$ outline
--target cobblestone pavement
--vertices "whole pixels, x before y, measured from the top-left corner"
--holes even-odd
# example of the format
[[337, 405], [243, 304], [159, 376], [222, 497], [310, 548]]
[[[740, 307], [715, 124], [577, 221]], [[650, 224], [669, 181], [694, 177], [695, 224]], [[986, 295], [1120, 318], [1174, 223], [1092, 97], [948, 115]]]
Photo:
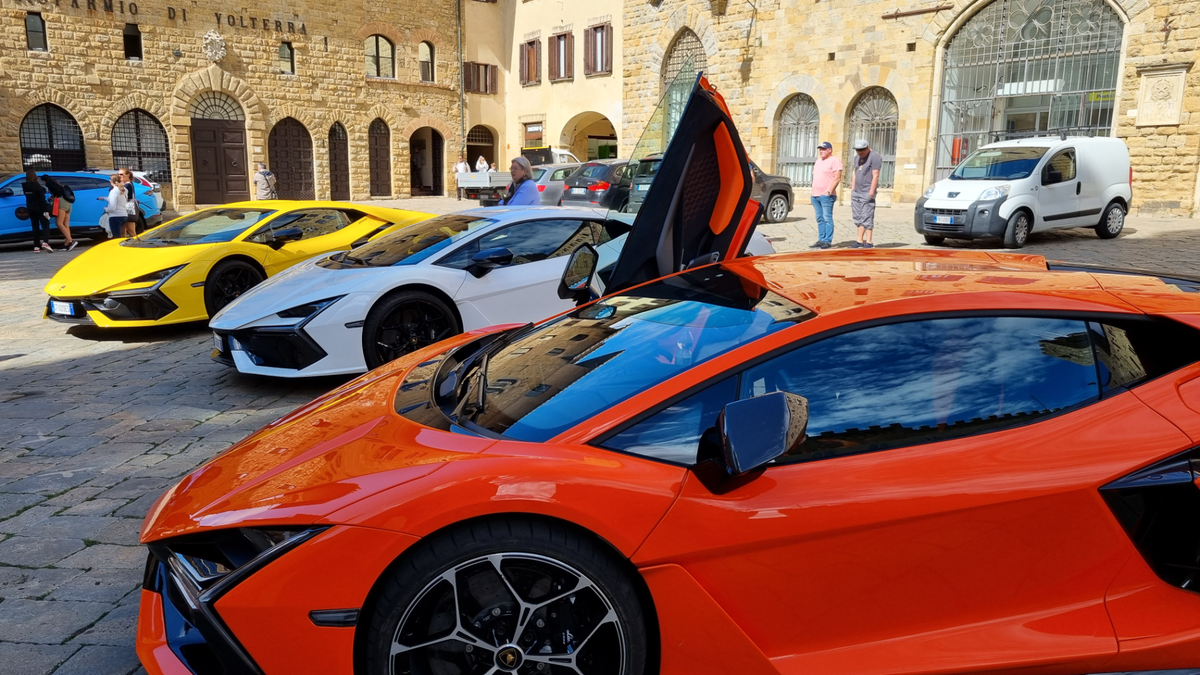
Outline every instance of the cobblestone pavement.
[[[123, 674], [139, 671], [133, 647], [139, 584], [146, 553], [137, 543], [140, 520], [157, 494], [185, 473], [263, 425], [345, 380], [294, 382], [244, 376], [208, 360], [209, 334], [203, 325], [111, 332], [66, 326], [41, 319], [46, 281], [63, 263], [84, 251], [35, 255], [19, 246], [0, 251], [0, 671], [5, 675]], [[1034, 235], [1025, 251], [1060, 259], [1200, 274], [1200, 221], [1130, 219], [1124, 237], [1104, 242], [1089, 231]], [[763, 228], [780, 250], [804, 249], [817, 238], [811, 208], [804, 204], [784, 223]], [[921, 239], [911, 230], [911, 207], [880, 208], [876, 242], [881, 247], [916, 245]], [[441, 214], [471, 205], [453, 199], [414, 199], [396, 205]], [[848, 244], [852, 239], [847, 208], [835, 210], [836, 242]], [[958, 244], [983, 249], [996, 244]]]

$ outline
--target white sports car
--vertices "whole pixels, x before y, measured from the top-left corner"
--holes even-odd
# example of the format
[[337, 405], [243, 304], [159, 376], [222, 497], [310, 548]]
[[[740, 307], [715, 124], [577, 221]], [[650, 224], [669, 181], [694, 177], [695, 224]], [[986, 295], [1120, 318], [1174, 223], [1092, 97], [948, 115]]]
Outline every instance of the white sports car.
[[[616, 261], [630, 224], [606, 219], [604, 209], [548, 207], [470, 209], [420, 222], [348, 252], [304, 262], [258, 285], [218, 312], [210, 321], [215, 343], [213, 358], [246, 373], [286, 377], [306, 377], [365, 372], [402, 355], [458, 333], [497, 324], [536, 322], [572, 308], [574, 303], [558, 298], [557, 289], [569, 253], [583, 243], [594, 244], [600, 253], [600, 270]], [[774, 252], [762, 235], [755, 235], [748, 247], [748, 254], [759, 255]]]

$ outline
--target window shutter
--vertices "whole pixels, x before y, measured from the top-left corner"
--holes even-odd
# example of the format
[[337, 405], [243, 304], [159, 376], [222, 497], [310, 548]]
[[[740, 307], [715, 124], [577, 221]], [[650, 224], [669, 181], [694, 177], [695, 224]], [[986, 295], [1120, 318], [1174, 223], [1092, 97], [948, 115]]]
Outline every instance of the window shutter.
[[548, 41], [549, 47], [549, 78], [552, 82], [563, 76], [558, 71], [559, 40], [558, 36], [551, 36]]
[[603, 31], [604, 33], [605, 47], [603, 56], [604, 62], [601, 68], [601, 72], [612, 73], [613, 31], [612, 24], [606, 24]]
[[528, 83], [528, 44], [522, 44], [519, 49], [520, 55], [520, 82], [523, 86]]
[[475, 64], [471, 62], [465, 62], [463, 65], [463, 87], [464, 91], [470, 93], [476, 91], [476, 88], [474, 83], [475, 75]]
[[566, 60], [565, 58], [566, 72], [562, 75], [568, 79], [573, 79], [574, 75], [573, 69], [574, 67], [574, 35], [573, 32], [565, 35], [565, 42]]
[[487, 93], [493, 94], [498, 93], [498, 67], [494, 65], [487, 66]]
[[539, 40], [534, 42], [534, 66], [536, 70], [532, 75], [532, 81], [536, 84], [540, 84], [542, 71], [541, 66], [541, 56], [542, 54], [541, 41]]
[[592, 26], [585, 30], [584, 35], [585, 38], [584, 43], [585, 56], [584, 61], [585, 75], [591, 75], [594, 71], [594, 36], [595, 30]]

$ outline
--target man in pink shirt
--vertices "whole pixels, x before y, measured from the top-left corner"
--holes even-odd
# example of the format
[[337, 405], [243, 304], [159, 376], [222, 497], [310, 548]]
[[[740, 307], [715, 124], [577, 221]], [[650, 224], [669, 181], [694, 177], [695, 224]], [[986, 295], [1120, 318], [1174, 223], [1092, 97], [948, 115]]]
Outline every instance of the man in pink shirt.
[[840, 159], [833, 154], [831, 143], [825, 141], [818, 146], [819, 158], [814, 165], [811, 202], [815, 210], [818, 227], [818, 241], [809, 247], [826, 249], [831, 247], [834, 230], [832, 210], [836, 199], [837, 187], [840, 181], [844, 167]]

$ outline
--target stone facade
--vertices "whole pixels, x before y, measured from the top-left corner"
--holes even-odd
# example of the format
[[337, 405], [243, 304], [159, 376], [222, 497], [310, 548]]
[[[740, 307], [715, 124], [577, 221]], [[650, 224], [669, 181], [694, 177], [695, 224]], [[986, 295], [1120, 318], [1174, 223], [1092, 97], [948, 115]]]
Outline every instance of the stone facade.
[[[819, 138], [833, 142], [837, 155], [847, 156], [849, 114], [857, 98], [870, 87], [884, 87], [894, 97], [899, 115], [896, 131], [895, 187], [881, 192], [880, 201], [914, 202], [937, 177], [935, 162], [945, 52], [950, 41], [968, 20], [986, 8], [994, 0], [958, 0], [920, 4], [882, 0], [862, 0], [848, 3], [823, 0], [762, 0], [756, 3], [698, 0], [629, 0], [625, 10], [624, 49], [625, 78], [622, 153], [631, 152], [661, 94], [661, 77], [667, 52], [682, 29], [691, 29], [702, 43], [709, 76], [729, 104], [752, 158], [770, 172], [776, 165], [778, 117], [790, 98], [798, 94], [810, 95], [820, 112]], [[1197, 168], [1200, 154], [1200, 114], [1200, 69], [1190, 67], [1200, 42], [1200, 3], [1138, 0], [1098, 0], [1107, 3], [1120, 19], [1121, 58], [1115, 84], [1112, 134], [1127, 139], [1134, 171], [1134, 211], [1187, 214], [1200, 209]], [[1184, 79], [1178, 124], [1137, 125], [1137, 109], [1142, 78], [1164, 66]], [[1158, 86], [1159, 96], [1166, 96], [1166, 85]]]
[[[0, 5], [0, 173], [22, 170], [19, 129], [28, 111], [43, 103], [53, 103], [74, 117], [83, 133], [88, 166], [113, 167], [112, 135], [115, 119], [130, 109], [144, 109], [163, 125], [169, 140], [174, 206], [186, 210], [195, 205], [189, 104], [204, 91], [218, 91], [234, 97], [245, 113], [247, 163], [270, 162], [268, 140], [273, 125], [290, 116], [302, 123], [312, 138], [315, 197], [330, 198], [329, 129], [337, 121], [347, 129], [351, 198], [364, 199], [369, 196], [368, 127], [376, 117], [385, 120], [391, 132], [391, 197], [410, 193], [409, 137], [421, 127], [432, 127], [444, 138], [444, 184], [451, 186], [452, 157], [462, 145], [456, 2], [404, 0], [385, 3], [292, 3], [270, 0], [261, 5], [224, 4], [219, 0], [199, 0], [174, 6], [152, 0], [1, 0]], [[385, 35], [395, 46], [395, 78], [366, 77], [364, 40], [372, 34]], [[39, 12], [46, 23], [46, 51], [27, 49], [26, 18], [29, 12]], [[421, 82], [417, 46], [425, 40], [435, 47], [435, 81]], [[142, 38], [142, 59], [126, 59], [121, 31], [136, 23]], [[222, 36], [226, 54], [214, 62], [203, 50], [203, 35], [214, 30]], [[293, 44], [296, 74], [281, 73], [279, 51], [282, 41]]]

